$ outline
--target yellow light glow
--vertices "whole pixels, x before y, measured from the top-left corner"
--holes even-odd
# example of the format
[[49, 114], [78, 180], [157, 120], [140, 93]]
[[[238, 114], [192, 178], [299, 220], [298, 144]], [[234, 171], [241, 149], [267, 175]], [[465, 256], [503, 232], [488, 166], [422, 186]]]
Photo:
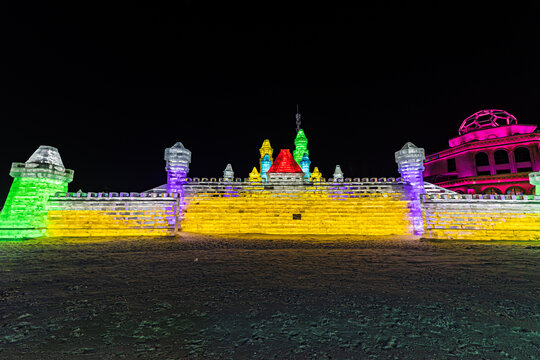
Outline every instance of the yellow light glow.
[[323, 174], [319, 171], [318, 167], [315, 167], [310, 177], [310, 181], [321, 181], [322, 175]]
[[249, 175], [249, 181], [252, 182], [259, 182], [261, 181], [261, 177], [259, 172], [257, 171], [256, 167], [253, 167], [253, 169], [251, 173]]
[[327, 189], [319, 189], [313, 187], [307, 191], [290, 192], [250, 191], [239, 193], [237, 197], [228, 197], [218, 193], [209, 192], [196, 194], [189, 201], [182, 223], [182, 231], [208, 234], [223, 233], [305, 234], [346, 234], [369, 235], [410, 235], [412, 231], [408, 217], [407, 201], [401, 200], [399, 193], [365, 193], [361, 194], [329, 193]]

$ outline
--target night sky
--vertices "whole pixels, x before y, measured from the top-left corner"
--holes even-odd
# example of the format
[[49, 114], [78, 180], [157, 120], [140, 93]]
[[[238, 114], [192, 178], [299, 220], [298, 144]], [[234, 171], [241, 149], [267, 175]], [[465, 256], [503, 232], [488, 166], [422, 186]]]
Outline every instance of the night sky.
[[245, 177], [258, 162], [260, 144], [267, 137], [278, 154], [280, 148], [294, 149], [296, 104], [300, 106], [302, 125], [308, 138], [312, 168], [317, 165], [325, 177], [330, 177], [338, 163], [347, 177], [367, 177], [398, 176], [393, 153], [409, 140], [429, 153], [444, 150], [465, 117], [484, 108], [501, 108], [516, 116], [519, 122], [537, 124], [540, 107], [540, 8], [523, 2], [520, 8], [497, 5], [490, 2], [474, 6], [447, 1], [437, 5], [415, 5], [410, 2], [377, 1], [356, 7], [319, 7], [312, 4], [279, 6], [272, 2], [254, 2], [258, 6], [212, 5], [206, 2], [180, 1], [173, 7], [146, 4], [100, 5], [90, 1], [76, 7], [37, 5], [14, 8], [2, 4], [0, 19], [0, 117], [2, 124], [0, 148], [0, 200], [3, 204], [12, 180], [8, 173], [12, 162], [24, 162], [40, 144], [58, 147], [65, 166], [76, 171], [70, 191], [142, 191], [166, 183], [163, 150], [180, 140], [192, 153], [190, 177], [220, 177], [227, 163], [231, 163], [237, 177]]

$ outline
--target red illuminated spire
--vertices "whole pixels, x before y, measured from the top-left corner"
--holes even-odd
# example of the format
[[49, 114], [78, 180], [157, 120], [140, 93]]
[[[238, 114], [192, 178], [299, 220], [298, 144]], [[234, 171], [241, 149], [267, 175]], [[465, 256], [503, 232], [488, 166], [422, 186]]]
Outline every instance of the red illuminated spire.
[[268, 171], [268, 173], [303, 173], [302, 169], [299, 166], [288, 149], [282, 149], [277, 157]]

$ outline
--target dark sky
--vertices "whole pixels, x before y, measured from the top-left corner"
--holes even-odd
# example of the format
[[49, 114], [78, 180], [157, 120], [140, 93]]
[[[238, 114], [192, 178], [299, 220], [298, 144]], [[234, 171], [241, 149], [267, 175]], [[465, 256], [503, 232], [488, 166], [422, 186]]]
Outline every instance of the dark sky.
[[446, 148], [448, 139], [455, 136], [462, 119], [483, 108], [505, 108], [523, 122], [536, 124], [540, 106], [540, 15], [538, 6], [524, 2], [518, 7], [495, 5], [491, 2], [470, 4], [446, 1], [436, 5], [415, 5], [408, 2], [375, 1], [353, 7], [302, 5], [279, 6], [272, 2], [254, 2], [258, 6], [214, 6], [206, 2], [180, 1], [174, 7], [130, 4], [102, 6], [90, 1], [73, 7], [40, 5], [0, 9], [0, 118], [3, 124], [0, 158], [0, 198], [2, 203], [12, 182], [8, 174], [12, 162], [24, 162], [40, 144], [58, 147], [66, 167], [76, 170], [71, 191], [141, 191], [165, 183], [163, 151], [179, 140], [192, 152], [191, 177], [219, 177], [229, 161], [238, 177], [246, 177], [259, 158], [258, 149], [265, 138], [269, 138], [277, 154], [280, 148], [294, 149], [296, 103], [300, 105], [312, 166], [316, 166], [329, 178], [338, 163], [347, 177], [397, 176], [394, 153], [408, 140], [432, 153]]

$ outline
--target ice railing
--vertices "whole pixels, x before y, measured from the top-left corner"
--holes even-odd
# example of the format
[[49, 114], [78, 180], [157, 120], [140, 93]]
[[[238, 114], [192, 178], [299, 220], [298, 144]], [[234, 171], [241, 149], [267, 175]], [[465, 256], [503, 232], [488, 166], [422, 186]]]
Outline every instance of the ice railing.
[[458, 201], [462, 202], [478, 200], [479, 201], [487, 200], [514, 201], [540, 201], [540, 195], [507, 195], [499, 194], [495, 195], [487, 194], [432, 194], [430, 195], [426, 194], [422, 194], [421, 198], [423, 202], [435, 202], [439, 201], [446, 202]]
[[131, 193], [123, 192], [107, 192], [98, 192], [100, 193], [92, 192], [59, 192], [54, 195], [53, 199], [75, 199], [79, 198], [92, 199], [119, 199], [117, 198], [126, 199], [153, 199], [158, 200], [162, 199], [166, 200], [175, 199], [179, 197], [179, 193], [147, 193], [129, 192]]

